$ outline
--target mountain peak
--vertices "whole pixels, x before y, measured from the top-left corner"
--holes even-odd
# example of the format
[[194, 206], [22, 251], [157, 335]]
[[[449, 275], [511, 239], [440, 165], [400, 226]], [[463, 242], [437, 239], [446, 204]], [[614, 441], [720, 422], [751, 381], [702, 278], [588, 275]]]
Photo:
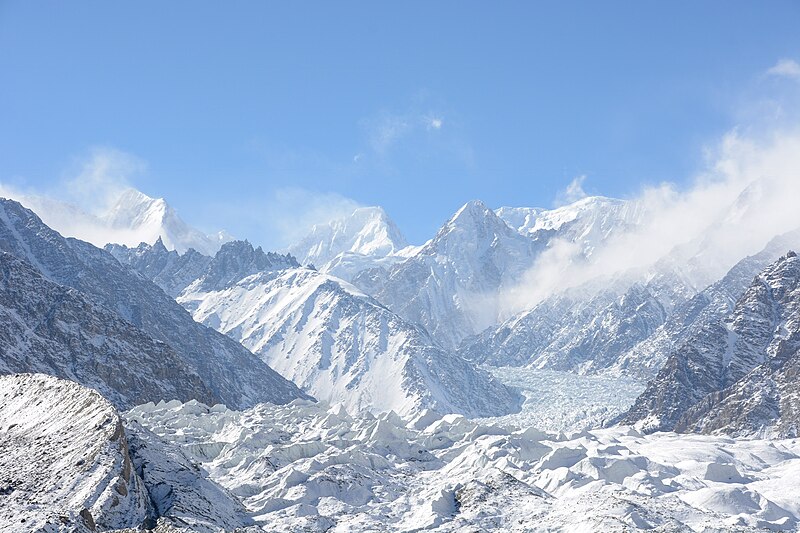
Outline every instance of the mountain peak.
[[465, 229], [488, 228], [492, 228], [492, 231], [504, 231], [509, 229], [506, 223], [496, 215], [494, 211], [489, 208], [480, 200], [471, 200], [462, 206], [448, 221], [440, 231], [440, 235], [449, 233], [452, 229], [459, 228]]
[[407, 241], [395, 224], [380, 206], [358, 207], [349, 215], [321, 224], [314, 225], [308, 235], [296, 244], [289, 247], [289, 252], [294, 255], [304, 264], [313, 264], [322, 266], [342, 254], [352, 253], [366, 256], [385, 257], [394, 254], [408, 245]]
[[206, 255], [213, 255], [229, 237], [221, 234], [209, 236], [188, 225], [178, 216], [177, 211], [162, 198], [153, 198], [133, 188], [128, 188], [122, 193], [109, 211], [100, 218], [103, 223], [127, 236], [127, 241], [131, 240], [130, 233], [142, 242], [153, 243], [160, 239], [164, 247], [183, 253], [192, 248]]

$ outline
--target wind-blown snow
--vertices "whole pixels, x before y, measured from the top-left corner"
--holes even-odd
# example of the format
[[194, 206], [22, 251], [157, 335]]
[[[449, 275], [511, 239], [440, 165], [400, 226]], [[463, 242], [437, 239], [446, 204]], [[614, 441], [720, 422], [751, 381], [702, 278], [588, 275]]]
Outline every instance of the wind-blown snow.
[[23, 194], [0, 189], [2, 193], [12, 197], [36, 213], [46, 224], [66, 237], [74, 237], [91, 243], [99, 247], [112, 243], [134, 247], [143, 242], [153, 245], [159, 238], [168, 249], [184, 253], [190, 248], [207, 255], [212, 255], [225, 243], [234, 238], [223, 230], [209, 236], [190, 226], [180, 218], [175, 210], [162, 198], [152, 198], [133, 188], [126, 188], [107, 209], [97, 205], [98, 212], [88, 212], [80, 207], [46, 196]]

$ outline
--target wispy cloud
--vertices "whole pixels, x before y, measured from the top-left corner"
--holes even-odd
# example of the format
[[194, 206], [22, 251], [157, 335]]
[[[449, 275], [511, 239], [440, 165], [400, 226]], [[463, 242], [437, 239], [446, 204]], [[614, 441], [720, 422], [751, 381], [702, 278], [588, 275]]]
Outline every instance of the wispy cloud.
[[58, 180], [43, 188], [22, 188], [6, 183], [0, 183], [0, 195], [18, 201], [35, 212], [49, 226], [66, 236], [79, 238], [100, 246], [110, 242], [135, 245], [144, 240], [140, 231], [109, 227], [100, 217], [110, 209], [125, 189], [131, 187], [131, 180], [147, 168], [144, 161], [128, 153], [109, 147], [96, 147], [89, 150], [87, 155], [76, 159], [72, 167]]
[[629, 200], [643, 215], [639, 225], [612, 237], [595, 251], [587, 261], [583, 256], [581, 247], [569, 241], [555, 241], [538, 259], [519, 285], [500, 295], [499, 307], [506, 315], [529, 308], [551, 294], [595, 280], [648, 268], [681, 246], [681, 253], [693, 256], [692, 277], [700, 282], [708, 282], [721, 276], [741, 258], [759, 252], [773, 236], [800, 228], [800, 211], [797, 207], [800, 189], [800, 129], [775, 131], [760, 138], [745, 137], [735, 131], [726, 135], [710, 153], [710, 158], [704, 170], [697, 175], [690, 186], [681, 188], [669, 182], [646, 188]]
[[371, 149], [379, 156], [385, 156], [400, 142], [417, 134], [429, 131], [439, 131], [444, 127], [445, 121], [441, 114], [425, 113], [410, 110], [405, 112], [399, 113], [385, 111], [367, 119], [361, 121], [361, 125], [366, 134], [367, 141]]
[[428, 130], [439, 130], [443, 127], [444, 122], [443, 118], [435, 116], [429, 116], [425, 118]]
[[586, 175], [579, 175], [572, 180], [566, 187], [566, 188], [558, 193], [554, 202], [556, 208], [565, 205], [570, 204], [587, 197], [588, 195], [584, 189], [583, 184], [586, 179]]
[[770, 76], [788, 78], [793, 80], [800, 81], [800, 63], [792, 59], [787, 59], [785, 58], [780, 60], [773, 66], [766, 71], [766, 74]]
[[412, 130], [412, 124], [406, 117], [387, 113], [384, 113], [373, 119], [367, 120], [365, 123], [368, 133], [368, 140], [372, 149], [379, 154], [384, 154], [396, 143]]

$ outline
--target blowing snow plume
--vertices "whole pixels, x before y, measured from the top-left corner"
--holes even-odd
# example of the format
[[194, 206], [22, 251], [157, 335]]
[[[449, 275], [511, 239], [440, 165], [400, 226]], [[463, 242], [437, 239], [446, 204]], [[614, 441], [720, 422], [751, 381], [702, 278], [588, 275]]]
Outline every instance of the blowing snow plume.
[[579, 243], [558, 239], [553, 241], [525, 274], [521, 283], [500, 295], [500, 308], [508, 315], [533, 306], [551, 294], [601, 278], [647, 269], [669, 254], [679, 260], [692, 258], [693, 278], [699, 286], [722, 276], [738, 259], [757, 252], [774, 236], [800, 227], [800, 132], [794, 130], [773, 134], [762, 140], [745, 138], [734, 132], [727, 135], [711, 155], [706, 169], [685, 190], [667, 182], [644, 190], [630, 201], [638, 205], [643, 215], [640, 223], [631, 229], [612, 236], [587, 258]]

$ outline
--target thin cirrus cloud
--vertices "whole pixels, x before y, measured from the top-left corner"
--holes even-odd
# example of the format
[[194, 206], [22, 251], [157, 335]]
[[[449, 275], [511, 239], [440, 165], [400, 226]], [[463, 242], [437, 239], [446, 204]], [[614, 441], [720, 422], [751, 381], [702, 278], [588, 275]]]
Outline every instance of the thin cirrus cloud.
[[426, 114], [414, 112], [398, 113], [383, 112], [372, 117], [362, 120], [360, 124], [366, 135], [367, 143], [372, 151], [379, 156], [385, 156], [397, 145], [404, 140], [426, 131], [441, 131], [445, 123], [444, 117], [438, 114]]

